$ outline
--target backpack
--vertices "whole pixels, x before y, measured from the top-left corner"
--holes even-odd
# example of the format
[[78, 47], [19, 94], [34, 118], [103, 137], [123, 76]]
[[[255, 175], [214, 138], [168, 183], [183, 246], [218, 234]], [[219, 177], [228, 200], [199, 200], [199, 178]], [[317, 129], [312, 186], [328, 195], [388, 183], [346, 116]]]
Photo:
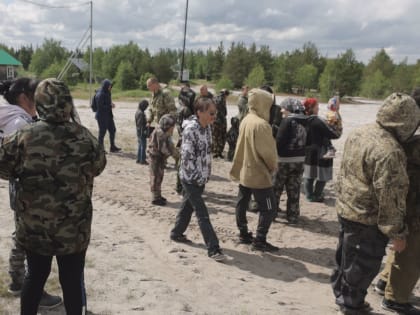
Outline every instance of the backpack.
[[291, 130], [291, 135], [289, 141], [288, 148], [291, 149], [295, 150], [304, 149], [306, 146], [307, 132], [306, 126], [302, 123], [302, 121], [297, 119], [291, 118], [290, 126]]
[[92, 96], [91, 104], [91, 108], [93, 112], [97, 112], [98, 108], [98, 104], [96, 98], [96, 90], [95, 93], [93, 97]]

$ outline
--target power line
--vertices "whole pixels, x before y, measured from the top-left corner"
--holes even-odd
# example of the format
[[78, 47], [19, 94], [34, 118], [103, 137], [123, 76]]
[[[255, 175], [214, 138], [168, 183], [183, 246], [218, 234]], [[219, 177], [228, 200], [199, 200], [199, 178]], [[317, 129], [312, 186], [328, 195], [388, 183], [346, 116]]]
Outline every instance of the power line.
[[36, 2], [37, 1], [25, 0], [17, 0], [19, 1], [27, 3], [41, 7], [53, 9], [69, 8], [79, 6], [86, 5], [90, 4], [90, 2], [86, 2], [70, 4], [65, 6], [57, 6], [40, 3]]

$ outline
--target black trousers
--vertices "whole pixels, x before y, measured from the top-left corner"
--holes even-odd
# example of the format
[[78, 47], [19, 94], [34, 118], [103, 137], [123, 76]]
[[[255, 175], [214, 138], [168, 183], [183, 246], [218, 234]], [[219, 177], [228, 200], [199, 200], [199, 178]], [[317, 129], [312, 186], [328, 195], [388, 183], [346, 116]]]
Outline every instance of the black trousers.
[[109, 132], [110, 146], [113, 147], [115, 146], [115, 140], [116, 128], [114, 120], [112, 114], [111, 115], [107, 115], [104, 117], [101, 116], [97, 118], [99, 130], [98, 138], [98, 142], [103, 145], [104, 145], [104, 138], [107, 131]]
[[[65, 308], [67, 315], [81, 315], [83, 308], [86, 304], [86, 298], [83, 275], [86, 251], [74, 254], [60, 256], [56, 256], [59, 274], [59, 280], [62, 288]], [[27, 250], [26, 253], [28, 267], [23, 286], [21, 296], [21, 315], [36, 315], [41, 297], [42, 296], [45, 283], [50, 273], [52, 260], [53, 256], [43, 256]]]
[[389, 239], [376, 226], [368, 226], [339, 217], [340, 228], [339, 233], [339, 241], [336, 253], [336, 267], [331, 277], [331, 282], [336, 300], [336, 304], [355, 309], [363, 307], [368, 288], [380, 269], [382, 259], [385, 254], [385, 249]]
[[275, 195], [272, 187], [264, 189], [254, 189], [239, 185], [238, 200], [236, 207], [236, 220], [240, 233], [247, 233], [248, 230], [246, 214], [251, 196], [253, 195], [258, 207], [259, 213], [259, 218], [256, 237], [259, 240], [265, 241], [271, 224], [277, 210], [277, 205]]

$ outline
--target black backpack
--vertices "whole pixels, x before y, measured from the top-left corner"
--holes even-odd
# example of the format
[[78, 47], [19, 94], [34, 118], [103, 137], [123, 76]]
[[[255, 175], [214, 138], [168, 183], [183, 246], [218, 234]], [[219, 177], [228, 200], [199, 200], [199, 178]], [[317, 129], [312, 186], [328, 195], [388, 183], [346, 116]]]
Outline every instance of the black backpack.
[[93, 112], [97, 112], [98, 108], [98, 104], [96, 98], [96, 90], [95, 93], [93, 97], [92, 96], [91, 104], [91, 108]]

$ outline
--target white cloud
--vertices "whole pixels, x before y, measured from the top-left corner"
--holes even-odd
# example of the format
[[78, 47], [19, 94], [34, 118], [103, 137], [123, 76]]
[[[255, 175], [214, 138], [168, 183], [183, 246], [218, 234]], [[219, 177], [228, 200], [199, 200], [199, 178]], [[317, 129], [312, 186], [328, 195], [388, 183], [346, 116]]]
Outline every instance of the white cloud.
[[[323, 55], [335, 56], [349, 48], [353, 49], [360, 60], [367, 62], [380, 48], [389, 47], [389, 52], [398, 61], [407, 56], [411, 64], [420, 58], [420, 42], [417, 34], [420, 24], [417, 16], [420, 11], [420, 2], [416, 0], [318, 0], [283, 1], [273, 0], [231, 0], [217, 1], [189, 0], [187, 49], [217, 47], [220, 41], [224, 41], [225, 47], [229, 47], [231, 41], [241, 41], [248, 45], [254, 42], [258, 45], [268, 45], [275, 54], [303, 47], [304, 42], [312, 41]], [[160, 48], [181, 48], [184, 28], [185, 0], [94, 0], [93, 10], [94, 45], [107, 48], [113, 45], [127, 43], [131, 40], [138, 43], [141, 47], [156, 51]], [[25, 44], [40, 45], [46, 37], [60, 40], [68, 49], [73, 49], [89, 25], [90, 8], [84, 0], [65, 2], [61, 0], [38, 0], [49, 5], [72, 6], [66, 9], [47, 9], [16, 0], [10, 0], [0, 3], [0, 43], [15, 47]]]

